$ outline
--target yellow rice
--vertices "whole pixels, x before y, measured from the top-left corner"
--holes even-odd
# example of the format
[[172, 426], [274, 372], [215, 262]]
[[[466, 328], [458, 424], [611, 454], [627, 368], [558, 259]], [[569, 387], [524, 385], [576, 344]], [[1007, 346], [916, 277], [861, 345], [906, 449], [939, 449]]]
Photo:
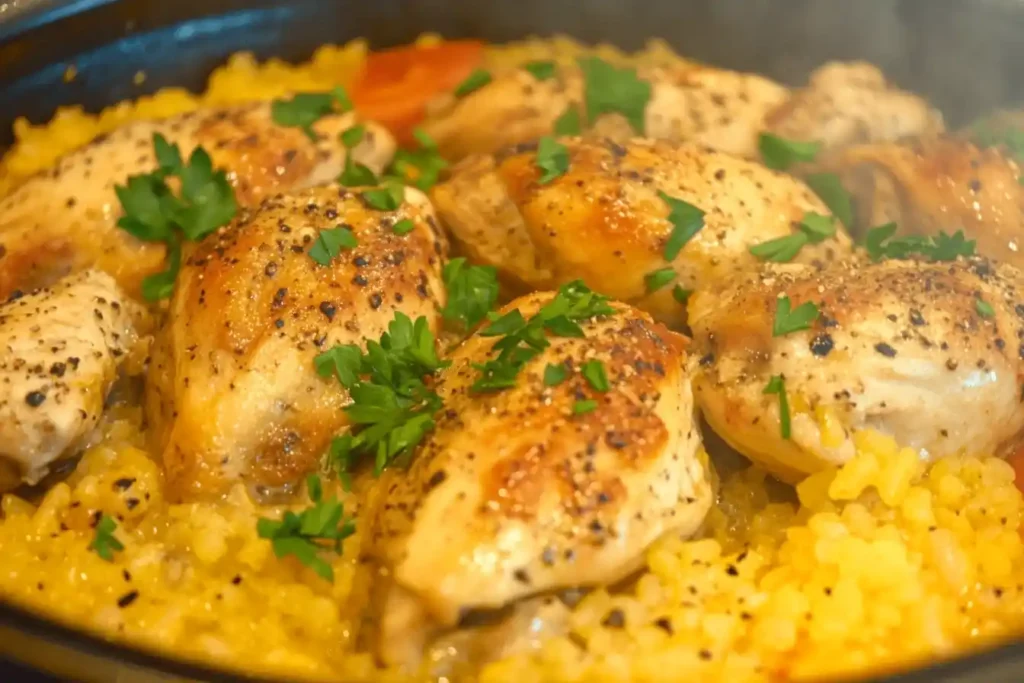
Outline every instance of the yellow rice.
[[[1020, 535], [1021, 499], [1008, 464], [986, 455], [949, 457], [926, 468], [911, 451], [873, 432], [857, 434], [857, 455], [844, 469], [814, 475], [797, 488], [798, 501], [773, 503], [764, 474], [754, 467], [725, 477], [719, 502], [698, 540], [664, 539], [648, 552], [649, 568], [624, 592], [593, 591], [572, 611], [570, 636], [549, 639], [539, 650], [485, 666], [482, 681], [638, 680], [743, 681], [803, 680], [872, 673], [951, 656], [1018, 636], [1024, 629], [1024, 559]], [[139, 409], [125, 409], [111, 423], [102, 442], [88, 451], [69, 480], [54, 486], [36, 506], [9, 494], [0, 505], [0, 596], [109, 638], [253, 673], [327, 680], [399, 680], [400, 674], [375, 669], [370, 655], [357, 651], [358, 597], [366, 594], [366, 572], [358, 562], [360, 533], [346, 541], [344, 554], [334, 561], [335, 583], [325, 582], [290, 558], [279, 560], [256, 534], [256, 519], [280, 514], [281, 509], [256, 507], [240, 488], [224, 502], [170, 505], [161, 498], [162, 471], [143, 449]], [[319, 90], [351, 82], [367, 51], [365, 42], [342, 46], [322, 46], [309, 62], [296, 66], [239, 53], [213, 74], [202, 96], [172, 88], [89, 115], [79, 108], [64, 108], [46, 125], [15, 124], [16, 143], [0, 164], [0, 193], [99, 134], [134, 119], [166, 116], [205, 105], [272, 97], [292, 91]], [[486, 59], [492, 67], [550, 55], [566, 60], [583, 49], [566, 38], [489, 49]], [[108, 563], [89, 550], [91, 522], [100, 510], [121, 520], [117, 535], [127, 548]], [[677, 59], [662, 44], [654, 43], [632, 58], [604, 46], [599, 51], [609, 59], [669, 62]]]

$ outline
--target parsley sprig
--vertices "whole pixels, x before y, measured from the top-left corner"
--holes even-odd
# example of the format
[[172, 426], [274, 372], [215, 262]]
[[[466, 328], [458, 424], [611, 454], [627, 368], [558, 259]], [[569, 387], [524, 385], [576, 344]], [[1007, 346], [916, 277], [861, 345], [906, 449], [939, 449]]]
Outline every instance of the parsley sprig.
[[669, 208], [668, 219], [672, 226], [672, 230], [665, 244], [663, 257], [668, 261], [673, 261], [682, 249], [704, 226], [704, 211], [686, 201], [672, 197], [663, 192], [659, 191], [659, 196]]
[[536, 165], [542, 173], [537, 182], [542, 185], [548, 184], [568, 171], [570, 160], [567, 147], [548, 135], [539, 139], [536, 157]]
[[299, 93], [288, 99], [274, 100], [271, 105], [271, 117], [276, 124], [288, 127], [299, 127], [314, 143], [320, 139], [312, 126], [320, 119], [337, 111], [343, 113], [352, 110], [352, 103], [343, 87], [337, 86], [328, 93]]
[[791, 420], [790, 409], [785, 387], [784, 377], [781, 375], [775, 375], [770, 378], [769, 382], [763, 391], [764, 395], [778, 395], [780, 420], [780, 433], [783, 439], [790, 439], [791, 435]]
[[794, 332], [809, 329], [819, 316], [819, 308], [812, 302], [804, 302], [795, 308], [791, 308], [792, 304], [788, 295], [784, 295], [778, 298], [776, 311], [773, 326], [773, 336], [778, 337]]
[[974, 240], [966, 240], [964, 233], [960, 230], [951, 235], [941, 231], [933, 236], [912, 235], [896, 236], [898, 226], [894, 223], [889, 223], [869, 229], [865, 236], [864, 246], [872, 260], [877, 262], [883, 259], [899, 259], [924, 258], [934, 261], [953, 261], [959, 256], [974, 256], [976, 243]]
[[608, 298], [594, 292], [585, 286], [582, 281], [574, 281], [562, 286], [553, 299], [527, 320], [517, 308], [493, 320], [489, 326], [479, 332], [482, 337], [502, 337], [492, 346], [492, 352], [498, 352], [497, 357], [474, 366], [481, 374], [472, 387], [474, 392], [487, 392], [498, 391], [514, 386], [518, 374], [527, 363], [550, 345], [547, 335], [583, 338], [585, 334], [579, 323], [597, 316], [610, 314], [615, 310], [608, 304]]
[[583, 57], [577, 61], [583, 73], [585, 89], [585, 111], [591, 123], [604, 113], [619, 113], [625, 117], [635, 132], [641, 135], [645, 133], [645, 109], [651, 98], [652, 87], [650, 83], [639, 78], [634, 68], [618, 68], [597, 57]]
[[761, 133], [759, 137], [759, 150], [765, 166], [775, 170], [785, 170], [797, 163], [814, 161], [821, 147], [821, 143], [813, 142], [804, 142], [786, 139], [769, 133]]
[[396, 151], [393, 162], [386, 173], [395, 176], [425, 192], [430, 190], [438, 181], [441, 174], [450, 164], [441, 156], [436, 142], [431, 136], [421, 129], [417, 128], [412, 132], [419, 146], [416, 150], [403, 148]]
[[370, 455], [374, 458], [376, 474], [412, 450], [434, 426], [433, 416], [441, 406], [441, 400], [425, 380], [445, 365], [437, 356], [434, 336], [425, 317], [418, 317], [414, 323], [405, 313], [398, 312], [379, 341], [368, 341], [365, 352], [354, 344], [339, 345], [315, 357], [316, 371], [323, 377], [335, 376], [349, 392], [352, 402], [344, 409], [354, 426], [353, 430], [333, 440], [328, 459], [339, 473], [346, 474], [357, 457]]
[[94, 530], [94, 537], [89, 546], [99, 557], [109, 562], [113, 560], [113, 555], [115, 551], [120, 551], [124, 550], [124, 545], [118, 540], [114, 534], [117, 528], [116, 521], [110, 516], [103, 514], [97, 523]]
[[352, 231], [351, 227], [346, 225], [339, 225], [334, 228], [322, 229], [308, 253], [311, 259], [321, 266], [326, 266], [345, 249], [352, 249], [358, 246], [358, 242]]
[[290, 555], [295, 557], [326, 581], [333, 582], [333, 570], [330, 564], [320, 556], [320, 552], [333, 550], [336, 554], [341, 551], [342, 541], [353, 534], [355, 530], [352, 518], [344, 519], [343, 505], [333, 496], [324, 501], [321, 481], [317, 475], [310, 475], [307, 479], [307, 489], [313, 505], [299, 513], [287, 510], [280, 521], [261, 517], [257, 522], [257, 532], [260, 538], [271, 540], [274, 553], [279, 558]]
[[[213, 169], [211, 158], [201, 146], [194, 149], [187, 163], [183, 161], [179, 147], [157, 133], [152, 138], [158, 166], [157, 170], [148, 174], [130, 176], [124, 186], [116, 185], [115, 191], [124, 213], [116, 225], [142, 241], [166, 243], [168, 250], [168, 269], [148, 277], [142, 283], [142, 293], [147, 300], [154, 301], [170, 296], [181, 261], [181, 245], [184, 240], [197, 241], [230, 221], [238, 211], [235, 196], [225, 172]], [[180, 182], [180, 191], [176, 196], [166, 182], [169, 177], [176, 177]]]
[[447, 290], [447, 299], [442, 315], [446, 322], [457, 329], [464, 331], [471, 329], [484, 319], [493, 308], [498, 299], [499, 287], [496, 268], [491, 266], [481, 266], [469, 265], [466, 259], [461, 257], [450, 260], [445, 266], [442, 275]]
[[841, 183], [839, 176], [833, 173], [815, 173], [804, 176], [804, 181], [818, 196], [829, 209], [832, 214], [848, 227], [853, 226], [854, 218], [852, 199]]
[[835, 234], [836, 228], [834, 218], [811, 212], [807, 212], [798, 225], [798, 231], [785, 236], [763, 242], [749, 248], [749, 252], [756, 257], [763, 260], [778, 263], [791, 261], [805, 245], [819, 243]]
[[343, 131], [339, 137], [346, 150], [345, 160], [342, 172], [338, 179], [339, 183], [346, 187], [370, 186], [378, 184], [378, 179], [372, 169], [355, 160], [353, 150], [363, 140], [366, 134], [366, 128], [364, 124], [358, 124]]

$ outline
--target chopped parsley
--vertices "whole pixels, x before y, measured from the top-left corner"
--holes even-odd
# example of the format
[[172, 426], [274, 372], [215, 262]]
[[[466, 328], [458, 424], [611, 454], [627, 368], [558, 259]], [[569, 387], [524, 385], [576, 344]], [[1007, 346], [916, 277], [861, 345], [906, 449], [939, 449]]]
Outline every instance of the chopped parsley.
[[118, 540], [114, 534], [117, 528], [116, 521], [110, 516], [103, 514], [97, 523], [94, 530], [95, 535], [89, 546], [99, 557], [109, 562], [113, 560], [113, 555], [115, 551], [120, 551], [124, 550], [124, 545]]
[[343, 145], [346, 149], [350, 150], [359, 144], [365, 136], [366, 128], [364, 124], [357, 124], [347, 129], [340, 134], [340, 139]]
[[593, 359], [586, 362], [581, 366], [581, 373], [591, 387], [598, 392], [605, 392], [609, 391], [610, 387], [604, 365], [600, 360]]
[[539, 141], [536, 162], [537, 167], [543, 172], [538, 180], [539, 184], [544, 185], [565, 174], [569, 167], [569, 156], [567, 148], [550, 136], [543, 136]]
[[666, 242], [664, 249], [664, 258], [668, 261], [674, 260], [682, 249], [704, 226], [704, 212], [699, 208], [684, 201], [670, 196], [663, 192], [659, 191], [659, 196], [669, 207], [668, 221], [672, 224], [672, 230]]
[[574, 402], [572, 409], [573, 415], [579, 415], [593, 412], [598, 407], [598, 402], [593, 399], [589, 399], [585, 400], [578, 400]]
[[833, 173], [816, 173], [805, 176], [804, 181], [818, 196], [829, 209], [833, 215], [841, 221], [845, 226], [849, 227], [853, 225], [854, 219], [852, 201], [850, 196], [842, 185], [838, 176]]
[[766, 241], [749, 248], [749, 253], [762, 260], [779, 263], [791, 261], [806, 244], [816, 244], [834, 235], [836, 231], [834, 217], [808, 212], [803, 217], [798, 225], [798, 231], [785, 236]]
[[692, 294], [693, 290], [683, 288], [682, 286], [677, 284], [673, 289], [673, 298], [679, 303], [685, 305]]
[[273, 100], [271, 107], [271, 116], [274, 123], [283, 126], [300, 128], [315, 143], [319, 138], [313, 128], [313, 124], [321, 118], [337, 111], [343, 113], [352, 110], [352, 104], [345, 90], [339, 86], [326, 93], [298, 93], [290, 99]]
[[996, 314], [991, 304], [978, 297], [975, 300], [975, 308], [979, 316], [986, 318], [991, 318]]
[[878, 262], [884, 258], [893, 259], [907, 259], [920, 257], [935, 261], [954, 261], [960, 256], [974, 256], [976, 243], [974, 240], [966, 240], [964, 233], [960, 230], [951, 235], [941, 231], [933, 236], [910, 235], [896, 237], [898, 226], [894, 223], [888, 223], [877, 227], [869, 229], [864, 238], [864, 246], [873, 261]]
[[670, 283], [676, 278], [676, 271], [671, 267], [666, 267], [647, 273], [644, 278], [647, 291], [652, 292], [656, 291], [664, 287]]
[[419, 317], [414, 323], [405, 313], [397, 312], [387, 331], [378, 341], [368, 341], [365, 352], [353, 344], [335, 346], [314, 358], [316, 370], [323, 378], [335, 376], [349, 392], [352, 402], [344, 409], [353, 425], [353, 430], [332, 441], [328, 459], [340, 474], [346, 474], [355, 458], [366, 455], [374, 458], [376, 474], [410, 452], [434, 426], [433, 416], [441, 406], [441, 399], [423, 380], [446, 365], [437, 356], [434, 336], [425, 317]]
[[813, 302], [805, 302], [794, 309], [791, 308], [791, 300], [786, 294], [778, 298], [776, 311], [773, 324], [773, 337], [779, 337], [797, 331], [809, 329], [819, 316], [819, 309]]
[[518, 374], [527, 363], [550, 345], [546, 335], [581, 337], [586, 336], [578, 323], [597, 316], [610, 314], [614, 310], [608, 303], [608, 298], [592, 291], [580, 281], [574, 281], [561, 287], [554, 298], [528, 320], [524, 318], [518, 308], [492, 320], [491, 324], [478, 333], [483, 337], [501, 337], [491, 348], [499, 354], [485, 363], [473, 365], [481, 374], [471, 388], [476, 392], [498, 391], [514, 386]]
[[791, 418], [788, 399], [785, 388], [784, 379], [783, 375], [776, 375], [772, 377], [762, 393], [767, 395], [776, 394], [779, 398], [780, 430], [781, 436], [785, 439], [790, 439], [791, 435]]
[[339, 255], [342, 249], [351, 249], [357, 246], [358, 242], [350, 227], [345, 225], [339, 225], [334, 228], [325, 229], [321, 230], [309, 253], [310, 258], [321, 266], [327, 266], [333, 259]]
[[375, 173], [368, 167], [354, 159], [350, 152], [346, 157], [342, 173], [338, 179], [339, 184], [345, 187], [360, 187], [377, 185], [379, 181]]
[[496, 267], [468, 265], [466, 258], [451, 259], [445, 266], [442, 273], [447, 292], [447, 301], [441, 313], [446, 322], [458, 329], [468, 330], [474, 327], [485, 318], [497, 301], [499, 293], [499, 287]]
[[543, 378], [544, 384], [549, 387], [556, 386], [565, 381], [568, 375], [568, 370], [564, 364], [548, 364], [545, 368]]
[[477, 68], [461, 83], [455, 89], [454, 94], [458, 97], [463, 97], [483, 87], [492, 81], [492, 75], [488, 70], [481, 68]]
[[403, 204], [405, 188], [400, 182], [394, 181], [386, 181], [383, 187], [364, 191], [360, 195], [367, 206], [374, 209], [382, 211], [395, 211]]
[[650, 83], [639, 78], [634, 68], [618, 68], [597, 57], [585, 57], [578, 60], [584, 76], [585, 108], [588, 119], [592, 122], [604, 113], [619, 113], [626, 118], [635, 132], [641, 135], [645, 133], [645, 109], [651, 98], [652, 87]]
[[[173, 291], [173, 284], [180, 266], [182, 240], [197, 241], [229, 222], [237, 212], [237, 202], [225, 172], [213, 169], [211, 158], [202, 147], [196, 147], [186, 164], [183, 160], [178, 146], [170, 144], [162, 135], [155, 133], [152, 140], [159, 169], [149, 174], [130, 176], [124, 186], [115, 185], [115, 192], [125, 214], [116, 222], [120, 228], [142, 241], [166, 243], [170, 263], [165, 271], [147, 277], [142, 284], [142, 291], [147, 300], [153, 301], [168, 297]], [[181, 182], [177, 197], [165, 180], [174, 176]]]
[[778, 170], [785, 170], [797, 163], [814, 161], [821, 146], [819, 142], [805, 142], [790, 140], [768, 133], [761, 133], [759, 137], [759, 149], [764, 165], [771, 169]]
[[450, 164], [440, 155], [436, 141], [421, 129], [417, 128], [413, 134], [419, 146], [419, 149], [401, 149], [397, 150], [388, 172], [423, 191], [428, 191], [437, 183], [441, 174]]
[[570, 105], [556, 120], [554, 124], [554, 133], [558, 136], [574, 136], [581, 134], [581, 118], [578, 109], [574, 106]]
[[415, 223], [410, 219], [406, 218], [395, 222], [392, 227], [392, 231], [399, 236], [403, 236], [409, 233], [415, 229]]
[[556, 65], [554, 61], [532, 61], [523, 65], [523, 69], [530, 73], [533, 77], [539, 81], [543, 81], [553, 78], [556, 73]]
[[299, 513], [287, 510], [279, 521], [261, 517], [257, 522], [258, 537], [270, 540], [276, 558], [292, 555], [326, 581], [333, 582], [333, 570], [330, 564], [319, 555], [324, 551], [340, 552], [343, 540], [353, 534], [355, 530], [352, 518], [345, 519], [343, 505], [334, 497], [323, 500], [322, 485], [318, 476], [310, 475], [307, 479], [307, 489], [313, 505]]

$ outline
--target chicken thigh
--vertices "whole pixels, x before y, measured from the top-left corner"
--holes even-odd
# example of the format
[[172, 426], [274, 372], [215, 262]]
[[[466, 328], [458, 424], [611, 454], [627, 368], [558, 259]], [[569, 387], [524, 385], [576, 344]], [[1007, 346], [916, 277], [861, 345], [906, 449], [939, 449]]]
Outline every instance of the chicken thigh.
[[[329, 186], [269, 198], [202, 242], [183, 265], [169, 311], [169, 321], [155, 343], [148, 386], [147, 409], [173, 498], [219, 494], [232, 482], [243, 481], [262, 494], [290, 485], [317, 465], [331, 438], [348, 425], [343, 411], [349, 396], [338, 383], [325, 381], [316, 374], [313, 357], [336, 344], [361, 343], [367, 338], [378, 338], [399, 310], [414, 319], [424, 315], [435, 330], [445, 295], [440, 273], [448, 249], [426, 197], [414, 189], [405, 189], [405, 202], [395, 211], [372, 210], [358, 192]], [[323, 266], [310, 255], [336, 226], [349, 226], [358, 245], [339, 254]], [[409, 219], [399, 235], [394, 225]]]
[[57, 459], [74, 454], [88, 445], [102, 414], [105, 400], [118, 374], [118, 368], [138, 339], [137, 325], [146, 323], [143, 308], [126, 297], [109, 275], [92, 269], [65, 278], [50, 288], [18, 296], [0, 305], [0, 490], [8, 490], [22, 481], [33, 484], [41, 479]]
[[[610, 141], [567, 138], [568, 172], [542, 185], [534, 149], [519, 149], [506, 156], [473, 156], [454, 167], [450, 180], [435, 187], [433, 197], [437, 210], [465, 252], [476, 261], [496, 267], [510, 284], [521, 289], [549, 289], [580, 278], [590, 287], [645, 310], [667, 324], [684, 323], [686, 310], [673, 296], [673, 285], [650, 291], [645, 275], [670, 266], [675, 272], [673, 284], [689, 290], [706, 288], [738, 271], [753, 268], [758, 261], [748, 250], [754, 245], [798, 232], [798, 224], [807, 213], [829, 214], [828, 209], [811, 190], [797, 180], [754, 163], [694, 145], [635, 139], [624, 145]], [[674, 227], [669, 219], [670, 208], [662, 194], [688, 203], [703, 211], [703, 226], [669, 263], [664, 257], [666, 242]], [[850, 241], [839, 225], [833, 236], [802, 248], [795, 260], [821, 264], [851, 251]]]
[[[697, 530], [712, 502], [708, 467], [694, 413], [690, 381], [684, 368], [685, 340], [633, 308], [614, 303], [612, 313], [580, 323], [585, 337], [550, 337], [550, 346], [524, 365], [513, 387], [497, 392], [477, 392], [472, 385], [480, 377], [477, 365], [494, 357], [495, 338], [476, 333], [453, 352], [435, 387], [445, 403], [435, 430], [415, 453], [409, 471], [387, 471], [370, 541], [387, 577], [380, 618], [378, 651], [386, 663], [416, 665], [426, 638], [441, 629], [453, 627], [468, 610], [497, 608], [530, 595], [575, 586], [606, 585], [622, 579], [644, 564], [644, 550], [665, 533], [688, 535]], [[517, 309], [527, 319], [553, 300], [551, 293], [536, 293], [511, 302], [502, 313]], [[585, 363], [603, 363], [608, 382], [603, 393], [585, 380]], [[544, 377], [553, 366], [567, 377], [556, 385]], [[593, 400], [592, 411], [581, 410], [580, 403]]]
[[[853, 431], [870, 429], [893, 437], [900, 444], [917, 449], [923, 457], [936, 457], [967, 449], [971, 452], [994, 452], [1024, 427], [1021, 387], [1024, 368], [1024, 276], [1014, 268], [976, 259], [953, 262], [884, 261], [876, 264], [848, 262], [820, 271], [801, 265], [773, 265], [739, 276], [728, 290], [713, 295], [697, 292], [688, 303], [696, 356], [700, 359], [693, 378], [697, 401], [710, 425], [734, 448], [787, 481], [846, 462], [854, 454]], [[806, 330], [793, 323], [792, 313], [809, 302], [818, 307], [818, 315], [805, 318]], [[790, 437], [784, 436], [789, 412]]]
[[[149, 173], [157, 168], [153, 143], [154, 134], [163, 135], [169, 142], [178, 144], [186, 156], [199, 145], [210, 154], [214, 167], [226, 170], [240, 205], [254, 205], [274, 193], [328, 183], [341, 173], [345, 152], [337, 134], [355, 124], [354, 114], [325, 116], [313, 125], [320, 139], [314, 144], [301, 129], [274, 124], [269, 102], [229, 108], [191, 112], [160, 121], [134, 122], [62, 158], [51, 171], [33, 176], [0, 201], [0, 297], [4, 298], [17, 288], [25, 289], [47, 284], [67, 273], [91, 267], [110, 273], [129, 294], [137, 297], [142, 279], [163, 268], [166, 248], [162, 243], [143, 243], [115, 225], [122, 212], [113, 188], [132, 175]], [[370, 123], [363, 141], [352, 151], [360, 162], [379, 172], [390, 160], [396, 144], [386, 130]]]

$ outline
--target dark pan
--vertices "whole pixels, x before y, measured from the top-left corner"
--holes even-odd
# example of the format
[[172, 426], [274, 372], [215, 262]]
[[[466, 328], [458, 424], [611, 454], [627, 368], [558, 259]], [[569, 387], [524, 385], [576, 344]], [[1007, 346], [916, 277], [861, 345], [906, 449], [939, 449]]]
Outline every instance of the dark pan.
[[[82, 103], [90, 111], [170, 85], [201, 89], [209, 72], [235, 50], [251, 50], [261, 57], [307, 58], [319, 44], [365, 36], [376, 48], [404, 43], [425, 31], [502, 41], [533, 35], [569, 34], [588, 42], [605, 41], [636, 50], [649, 37], [663, 37], [683, 54], [721, 66], [760, 72], [787, 83], [801, 83], [815, 66], [829, 59], [864, 59], [881, 66], [898, 84], [924, 94], [940, 107], [954, 126], [995, 107], [1016, 104], [1024, 89], [1024, 0], [513, 0], [252, 0], [0, 0], [0, 148], [10, 143], [13, 119], [26, 115], [34, 124], [48, 120], [59, 105]], [[137, 682], [189, 680], [220, 681], [255, 680], [155, 656], [91, 637], [0, 603], [0, 672], [0, 681], [64, 680]], [[1024, 680], [1024, 642], [887, 679], [889, 683], [1018, 683]], [[64, 70], [73, 63], [79, 74], [70, 84], [63, 83]], [[142, 69], [148, 75], [142, 86], [133, 85], [133, 75]]]

